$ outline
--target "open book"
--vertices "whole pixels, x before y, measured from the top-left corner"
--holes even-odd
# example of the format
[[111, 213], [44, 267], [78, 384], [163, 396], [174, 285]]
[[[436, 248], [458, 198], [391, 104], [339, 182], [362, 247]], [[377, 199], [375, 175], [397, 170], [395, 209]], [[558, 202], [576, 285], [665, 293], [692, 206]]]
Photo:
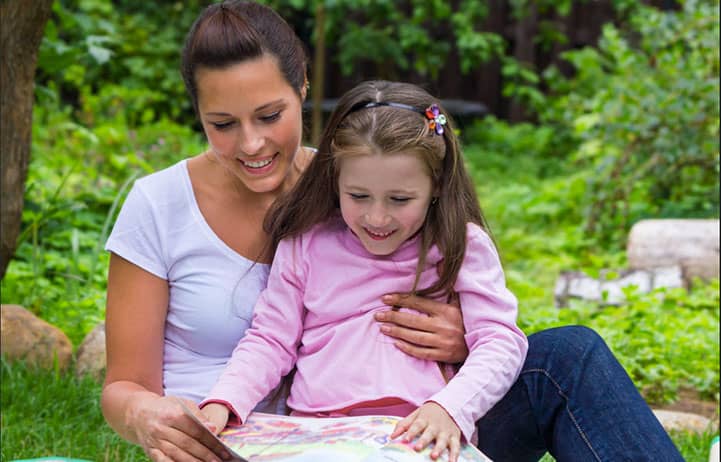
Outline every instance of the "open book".
[[[412, 462], [431, 461], [429, 448], [417, 453], [409, 444], [402, 443], [401, 439], [390, 440], [389, 436], [400, 418], [387, 416], [370, 416], [331, 418], [294, 417], [259, 413], [252, 413], [245, 424], [241, 426], [229, 426], [219, 435], [220, 439], [232, 453], [238, 456], [238, 461], [258, 462], [262, 461], [301, 462]], [[491, 462], [491, 460], [472, 445], [464, 444], [458, 462]], [[447, 452], [438, 460], [447, 461]]]

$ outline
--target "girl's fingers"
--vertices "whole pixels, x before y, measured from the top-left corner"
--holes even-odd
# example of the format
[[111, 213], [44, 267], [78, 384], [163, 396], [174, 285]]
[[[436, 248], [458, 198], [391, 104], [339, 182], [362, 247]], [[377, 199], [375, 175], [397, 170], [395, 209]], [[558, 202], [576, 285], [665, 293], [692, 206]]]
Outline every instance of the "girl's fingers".
[[436, 434], [437, 430], [430, 426], [426, 426], [424, 430], [414, 445], [414, 449], [418, 451], [422, 450], [432, 442], [436, 438]]
[[393, 431], [390, 436], [391, 439], [394, 439], [406, 432], [414, 418], [414, 413], [408, 416], [402, 420], [397, 423]]
[[449, 443], [449, 462], [457, 462], [460, 452], [461, 443], [460, 442], [460, 437], [451, 437]]
[[428, 422], [422, 419], [416, 418], [410, 426], [406, 432], [403, 438], [404, 442], [408, 443], [412, 441], [427, 428]]
[[436, 436], [434, 446], [432, 450], [430, 455], [433, 460], [437, 459], [443, 452], [448, 446], [449, 442], [449, 436], [446, 432], [441, 432]]

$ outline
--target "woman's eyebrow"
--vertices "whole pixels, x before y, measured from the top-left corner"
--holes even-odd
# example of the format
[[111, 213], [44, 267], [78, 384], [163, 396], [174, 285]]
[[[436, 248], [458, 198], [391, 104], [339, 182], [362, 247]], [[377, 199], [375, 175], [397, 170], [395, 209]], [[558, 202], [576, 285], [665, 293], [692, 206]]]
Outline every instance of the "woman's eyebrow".
[[[270, 107], [280, 105], [285, 106], [285, 99], [279, 99], [264, 104], [255, 109], [254, 112], [262, 112]], [[205, 115], [208, 116], [233, 117], [233, 114], [225, 112], [206, 112]]]

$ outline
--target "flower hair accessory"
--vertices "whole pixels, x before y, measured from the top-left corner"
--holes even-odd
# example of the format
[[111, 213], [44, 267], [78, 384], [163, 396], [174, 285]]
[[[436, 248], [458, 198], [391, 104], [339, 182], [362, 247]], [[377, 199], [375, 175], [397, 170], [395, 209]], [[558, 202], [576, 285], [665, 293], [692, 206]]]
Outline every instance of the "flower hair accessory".
[[429, 121], [429, 129], [434, 130], [437, 135], [443, 135], [444, 131], [444, 126], [447, 121], [445, 115], [440, 112], [438, 105], [434, 103], [425, 110], [425, 116]]

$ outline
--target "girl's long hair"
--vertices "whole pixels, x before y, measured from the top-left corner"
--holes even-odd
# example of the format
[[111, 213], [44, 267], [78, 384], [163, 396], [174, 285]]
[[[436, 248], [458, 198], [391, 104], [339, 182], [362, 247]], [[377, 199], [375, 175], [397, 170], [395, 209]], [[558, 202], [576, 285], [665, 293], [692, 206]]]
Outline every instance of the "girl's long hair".
[[[272, 254], [282, 239], [298, 236], [316, 225], [337, 216], [339, 209], [338, 180], [340, 159], [356, 155], [414, 153], [423, 161], [432, 179], [434, 190], [434, 198], [421, 229], [418, 269], [412, 291], [418, 295], [450, 295], [465, 254], [467, 222], [474, 223], [487, 230], [474, 187], [465, 167], [453, 123], [439, 101], [420, 88], [412, 84], [383, 81], [368, 81], [358, 85], [341, 97], [322, 135], [318, 151], [306, 170], [292, 189], [275, 201], [265, 218], [264, 229], [269, 235]], [[418, 290], [417, 285], [428, 251], [435, 243], [444, 257], [438, 268], [439, 279], [431, 286]], [[433, 133], [423, 112], [430, 104], [437, 104], [448, 120], [443, 135]], [[404, 104], [410, 108], [383, 105], [365, 108], [369, 102]]]

